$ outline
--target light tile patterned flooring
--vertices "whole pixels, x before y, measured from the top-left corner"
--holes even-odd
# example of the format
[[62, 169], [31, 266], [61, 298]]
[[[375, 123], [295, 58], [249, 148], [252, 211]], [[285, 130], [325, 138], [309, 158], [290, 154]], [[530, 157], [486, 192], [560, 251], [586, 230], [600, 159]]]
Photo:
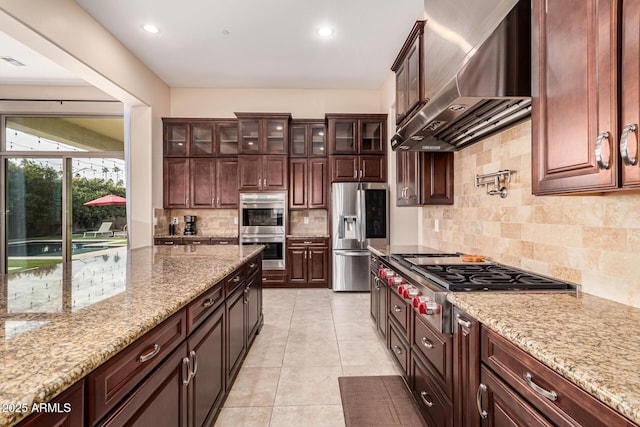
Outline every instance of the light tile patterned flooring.
[[369, 314], [369, 293], [336, 293], [327, 289], [264, 289], [263, 297], [264, 326], [248, 354], [214, 427], [286, 427], [290, 426], [321, 427], [345, 426], [338, 383], [339, 376], [374, 375], [398, 375], [399, 371], [375, 330]]

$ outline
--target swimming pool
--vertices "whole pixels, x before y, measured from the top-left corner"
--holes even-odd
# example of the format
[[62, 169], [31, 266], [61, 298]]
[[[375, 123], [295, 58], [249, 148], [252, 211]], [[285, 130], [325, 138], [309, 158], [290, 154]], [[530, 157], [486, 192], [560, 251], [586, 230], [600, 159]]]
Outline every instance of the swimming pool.
[[[45, 240], [41, 241], [30, 241], [10, 242], [8, 245], [8, 257], [29, 257], [42, 256], [53, 257], [62, 256], [62, 242], [58, 240]], [[75, 255], [84, 253], [97, 251], [112, 247], [108, 241], [92, 241], [82, 242], [72, 242], [72, 254]]]

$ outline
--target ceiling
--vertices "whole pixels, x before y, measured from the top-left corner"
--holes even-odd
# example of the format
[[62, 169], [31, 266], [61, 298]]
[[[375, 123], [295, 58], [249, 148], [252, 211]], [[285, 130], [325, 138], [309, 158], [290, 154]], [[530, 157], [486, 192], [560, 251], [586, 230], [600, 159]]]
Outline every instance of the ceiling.
[[[391, 65], [416, 20], [422, 16], [424, 0], [193, 0], [182, 2], [171, 0], [74, 0], [171, 87], [280, 88], [311, 89], [379, 89], [387, 76]], [[330, 25], [336, 32], [324, 40], [316, 34], [316, 29], [324, 25]], [[161, 30], [156, 34], [147, 33], [141, 27], [150, 22]]]

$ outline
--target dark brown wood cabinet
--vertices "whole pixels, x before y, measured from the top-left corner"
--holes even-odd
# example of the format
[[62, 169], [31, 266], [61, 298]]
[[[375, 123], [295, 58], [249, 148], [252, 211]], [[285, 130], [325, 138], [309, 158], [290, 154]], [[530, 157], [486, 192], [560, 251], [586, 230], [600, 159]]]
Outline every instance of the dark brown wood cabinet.
[[371, 316], [375, 323], [376, 329], [381, 336], [386, 338], [388, 320], [387, 322], [388, 292], [388, 287], [377, 275], [378, 271], [383, 265], [378, 257], [372, 254], [370, 260], [370, 303], [371, 301], [370, 312]]
[[190, 158], [189, 172], [190, 188], [189, 206], [195, 208], [210, 208], [215, 207], [216, 198], [215, 191], [216, 165], [216, 159], [212, 158]]
[[288, 155], [288, 136], [289, 132], [288, 128], [291, 117], [290, 113], [234, 113], [239, 120], [239, 154], [271, 154]]
[[433, 375], [427, 364], [418, 353], [412, 351], [411, 371], [410, 376], [412, 392], [424, 418], [428, 425], [432, 427], [453, 427], [453, 417], [452, 404], [448, 396], [444, 394], [441, 388], [437, 383], [433, 381]]
[[639, 112], [637, 93], [640, 86], [638, 54], [640, 50], [637, 34], [640, 7], [636, 1], [604, 0], [573, 1], [551, 0], [534, 0], [532, 4], [532, 78], [533, 82], [532, 135], [532, 192], [537, 195], [605, 191], [640, 186], [640, 169], [637, 165]]
[[215, 208], [232, 209], [237, 208], [239, 204], [238, 181], [238, 172], [239, 164], [237, 158], [216, 158], [215, 197]]
[[287, 238], [287, 282], [296, 287], [315, 287], [326, 288], [329, 284], [329, 250], [328, 239], [322, 238]]
[[240, 155], [238, 158], [239, 191], [256, 191], [287, 190], [287, 156], [267, 155]]
[[330, 156], [331, 182], [357, 182], [361, 181], [372, 182], [386, 182], [387, 178], [386, 163], [386, 156], [371, 156], [341, 155], [339, 156]]
[[165, 158], [163, 163], [164, 167], [163, 179], [164, 201], [164, 208], [188, 208], [190, 200], [189, 159], [187, 158]]
[[396, 73], [396, 124], [398, 125], [418, 107], [426, 102], [424, 95], [423, 51], [423, 42], [425, 21], [420, 20], [416, 22], [399, 53], [391, 68]]
[[454, 204], [454, 167], [453, 160], [454, 154], [450, 152], [446, 153], [423, 153], [422, 166], [422, 182], [421, 186], [422, 198], [422, 205], [450, 205]]
[[34, 413], [19, 424], [22, 427], [70, 427], [81, 426], [85, 424], [85, 395], [84, 380], [82, 380], [61, 394], [50, 402], [57, 410], [53, 412], [46, 411]]
[[323, 120], [316, 120], [296, 119], [291, 121], [290, 125], [289, 148], [289, 157], [327, 157], [326, 140], [326, 127]]
[[416, 206], [421, 204], [421, 177], [422, 153], [415, 151], [404, 151], [398, 150], [396, 153], [396, 206]]
[[480, 381], [480, 324], [474, 319], [455, 307], [453, 314], [454, 318], [453, 343], [453, 385], [454, 425], [462, 427], [477, 427], [480, 423], [480, 417], [476, 404], [476, 394]]
[[328, 193], [327, 189], [328, 177], [328, 163], [326, 158], [289, 158], [289, 209], [326, 209], [328, 205], [327, 201]]

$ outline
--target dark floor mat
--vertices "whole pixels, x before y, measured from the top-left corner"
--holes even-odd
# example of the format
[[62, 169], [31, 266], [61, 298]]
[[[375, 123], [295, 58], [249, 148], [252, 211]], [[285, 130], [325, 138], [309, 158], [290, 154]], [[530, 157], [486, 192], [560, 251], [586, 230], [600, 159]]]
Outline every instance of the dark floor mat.
[[421, 416], [418, 408], [401, 376], [362, 376], [358, 377], [338, 377], [346, 427], [398, 427], [402, 426], [421, 427], [426, 427], [426, 423]]

